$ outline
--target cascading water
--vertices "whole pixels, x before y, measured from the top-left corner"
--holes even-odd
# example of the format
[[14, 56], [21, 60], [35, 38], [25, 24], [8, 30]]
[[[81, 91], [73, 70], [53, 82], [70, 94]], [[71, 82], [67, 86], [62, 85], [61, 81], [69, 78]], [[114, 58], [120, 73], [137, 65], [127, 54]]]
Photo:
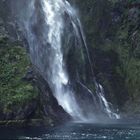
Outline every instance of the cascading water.
[[[68, 17], [72, 26], [73, 34], [77, 39], [76, 40], [78, 47], [82, 47], [84, 45], [89, 63], [92, 75], [93, 77], [93, 71], [89, 54], [81, 24], [76, 12], [71, 6], [68, 1], [64, 0], [31, 0], [28, 4], [26, 19], [20, 19], [20, 25], [27, 39], [29, 46], [31, 59], [33, 64], [38, 68], [40, 72], [47, 81], [51, 87], [52, 91], [58, 102], [64, 109], [67, 112], [76, 120], [86, 121], [90, 118], [91, 121], [96, 115], [95, 111], [90, 111], [90, 108], [92, 108], [92, 104], [90, 105], [87, 104], [89, 110], [86, 111], [86, 108], [82, 108], [78, 102], [75, 95], [77, 94], [72, 87], [70, 83], [71, 83], [68, 73], [66, 63], [64, 58], [64, 54], [62, 41], [62, 37], [64, 34], [65, 23], [64, 18], [66, 16]], [[106, 114], [111, 118], [119, 118], [119, 116], [111, 111], [109, 104], [105, 98], [102, 86], [95, 81], [97, 80], [93, 80], [93, 84], [95, 84], [96, 90], [96, 98], [93, 92], [85, 86], [82, 82], [79, 82], [81, 86], [91, 94], [95, 105], [102, 112]], [[86, 116], [85, 113], [83, 113], [86, 112]]]
[[[100, 101], [100, 105], [102, 108], [103, 109], [104, 109], [107, 114], [108, 114], [109, 118], [120, 119], [120, 116], [116, 113], [112, 112], [112, 111], [109, 104], [106, 99], [104, 94], [104, 90], [102, 86], [100, 84], [96, 83], [96, 87], [98, 88], [97, 92], [98, 91], [97, 93]], [[111, 105], [112, 107], [112, 104]]]
[[[68, 86], [69, 78], [66, 71], [65, 67], [65, 63], [63, 59], [63, 55], [61, 42], [61, 36], [63, 32], [63, 19], [62, 14], [64, 13], [65, 7], [65, 2], [61, 0], [42, 0], [42, 5], [45, 17], [45, 20], [48, 27], [49, 25], [49, 29], [47, 39], [48, 37], [47, 41], [50, 45], [51, 49], [53, 49], [53, 53], [51, 57], [52, 58], [50, 62], [50, 67], [49, 71], [51, 72], [51, 74], [49, 73], [50, 79], [50, 83], [53, 88], [52, 88], [54, 95], [57, 99], [59, 103], [70, 115], [74, 117], [74, 119], [79, 118], [84, 119], [84, 117], [83, 117], [80, 109], [76, 102], [75, 97], [74, 99], [74, 94], [71, 88], [69, 87]], [[67, 87], [65, 89], [65, 86], [67, 86]]]

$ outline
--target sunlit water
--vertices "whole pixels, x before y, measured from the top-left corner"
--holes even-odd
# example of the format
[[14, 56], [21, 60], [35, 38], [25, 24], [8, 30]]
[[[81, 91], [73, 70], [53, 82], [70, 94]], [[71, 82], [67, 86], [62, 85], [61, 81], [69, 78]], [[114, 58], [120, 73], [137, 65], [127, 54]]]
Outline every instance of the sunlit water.
[[12, 128], [10, 129], [0, 129], [0, 139], [8, 139], [6, 138], [13, 139], [36, 139], [63, 140], [69, 140], [78, 139], [83, 140], [81, 139], [88, 140], [140, 140], [140, 125], [125, 124], [88, 124], [74, 123], [70, 123], [58, 127], [44, 128], [44, 127], [19, 129]]

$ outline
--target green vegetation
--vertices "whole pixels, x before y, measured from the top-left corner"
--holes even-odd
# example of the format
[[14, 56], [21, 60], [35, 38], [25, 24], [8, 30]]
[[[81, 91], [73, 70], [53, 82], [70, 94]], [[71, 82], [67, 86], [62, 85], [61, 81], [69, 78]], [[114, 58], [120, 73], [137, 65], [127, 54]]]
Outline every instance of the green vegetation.
[[[140, 108], [140, 48], [140, 4], [139, 0], [130, 0], [126, 1], [114, 0], [88, 0], [82, 3], [81, 4], [81, 0], [76, 0], [72, 3], [76, 4], [80, 12], [81, 18], [86, 36], [90, 54], [92, 61], [94, 71], [98, 80], [104, 87], [106, 91], [109, 100], [118, 104], [121, 109], [126, 112], [130, 112], [134, 113], [139, 112]], [[134, 107], [136, 111], [132, 111]]]
[[37, 91], [33, 86], [32, 84], [22, 79], [25, 75], [28, 69], [31, 65], [25, 49], [17, 45], [10, 43], [9, 42], [8, 38], [4, 37], [0, 37], [0, 111], [4, 113], [2, 114], [7, 114], [17, 112], [20, 110], [24, 110], [25, 106], [27, 109], [28, 104], [34, 100], [35, 100], [37, 96], [38, 96]]
[[[120, 74], [124, 76], [125, 82], [125, 86], [127, 90], [129, 97], [129, 99], [126, 104], [124, 108], [126, 111], [137, 114], [139, 112], [140, 114], [140, 101], [139, 103], [140, 97], [140, 7], [137, 7], [137, 5], [133, 5], [135, 6], [130, 8], [125, 9], [125, 11], [123, 15], [123, 21], [118, 32], [118, 38], [121, 42], [117, 50], [121, 62], [120, 71], [121, 72]], [[135, 3], [134, 2], [138, 4], [138, 1], [131, 1], [130, 5], [131, 4]]]
[[[93, 68], [98, 81], [102, 84], [105, 89], [108, 100], [113, 102], [113, 104], [115, 103], [124, 111], [133, 114], [140, 114], [140, 1], [138, 0], [82, 0], [69, 0], [79, 9], [81, 21], [82, 21], [91, 59]], [[5, 36], [1, 36], [7, 34], [4, 27], [4, 23], [0, 21], [0, 113], [0, 119], [6, 120], [9, 115], [8, 119], [12, 119], [17, 118], [22, 114], [23, 118], [29, 115], [23, 115], [22, 113], [26, 113], [27, 110], [34, 110], [34, 105], [30, 108], [30, 104], [33, 104], [34, 101], [38, 100], [38, 94], [37, 90], [33, 85], [33, 84], [23, 79], [31, 65], [25, 49], [17, 44], [12, 42]], [[69, 66], [68, 70], [71, 70], [71, 74], [73, 79], [77, 76], [72, 74], [75, 73], [75, 68], [79, 69], [80, 77], [84, 82], [91, 77], [88, 66], [84, 62], [84, 51], [77, 49], [72, 48], [69, 52]], [[0, 9], [0, 15], [2, 18], [7, 17], [5, 10]], [[95, 87], [89, 83], [88, 87], [93, 90], [95, 90]], [[40, 108], [39, 106], [36, 110], [39, 112]], [[86, 70], [81, 68], [86, 66]], [[48, 97], [47, 101], [51, 102]], [[86, 76], [84, 74], [87, 69]]]

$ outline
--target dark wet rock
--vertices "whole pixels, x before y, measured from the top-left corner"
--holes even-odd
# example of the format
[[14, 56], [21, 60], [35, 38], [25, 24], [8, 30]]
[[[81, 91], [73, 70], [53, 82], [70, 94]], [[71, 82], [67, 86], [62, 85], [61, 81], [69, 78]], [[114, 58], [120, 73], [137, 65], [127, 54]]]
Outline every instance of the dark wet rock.
[[40, 93], [40, 103], [44, 117], [48, 117], [48, 116], [57, 122], [58, 122], [58, 123], [67, 121], [71, 119], [71, 116], [65, 112], [63, 108], [59, 105], [56, 99], [53, 95], [51, 90], [47, 82], [43, 79], [41, 75], [37, 73], [36, 76], [37, 74], [36, 85], [38, 86]]

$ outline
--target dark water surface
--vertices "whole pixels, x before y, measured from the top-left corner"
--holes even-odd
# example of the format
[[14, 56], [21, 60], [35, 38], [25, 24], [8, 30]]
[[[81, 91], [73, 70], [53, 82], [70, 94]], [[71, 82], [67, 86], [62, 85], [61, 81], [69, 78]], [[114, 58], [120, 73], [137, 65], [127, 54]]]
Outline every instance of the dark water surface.
[[32, 128], [26, 128], [22, 129], [12, 128], [0, 128], [0, 139], [36, 139], [63, 140], [69, 140], [78, 139], [83, 140], [81, 139], [88, 140], [140, 140], [140, 125], [136, 124], [124, 124], [126, 123], [118, 124], [91, 124], [73, 123], [67, 123], [67, 124], [59, 126], [60, 127], [42, 128], [44, 127]]

